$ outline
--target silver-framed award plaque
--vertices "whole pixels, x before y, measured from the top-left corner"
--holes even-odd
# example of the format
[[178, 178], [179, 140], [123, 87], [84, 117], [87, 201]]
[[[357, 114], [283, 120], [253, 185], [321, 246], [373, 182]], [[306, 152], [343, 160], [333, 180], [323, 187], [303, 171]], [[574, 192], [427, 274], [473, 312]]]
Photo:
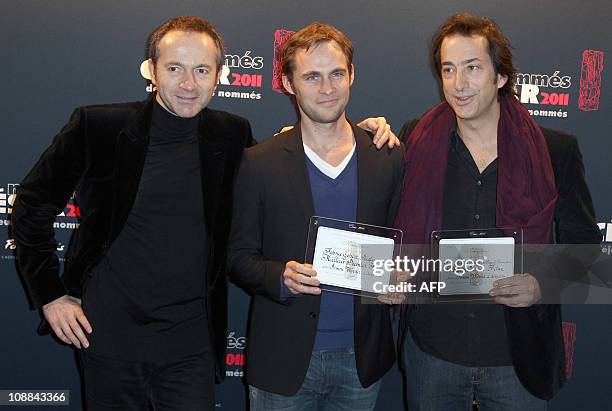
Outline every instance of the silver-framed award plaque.
[[321, 289], [325, 291], [357, 295], [367, 297], [376, 297], [387, 292], [389, 284], [392, 279], [392, 268], [383, 266], [385, 261], [390, 261], [399, 255], [402, 241], [402, 234], [401, 230], [317, 216], [313, 216], [310, 220], [305, 258], [305, 262], [312, 264], [317, 273], [317, 278], [320, 282]]
[[439, 284], [433, 294], [434, 302], [489, 302], [493, 300], [489, 294], [494, 282], [499, 279], [509, 277], [523, 272], [523, 234], [522, 229], [502, 230], [495, 228], [489, 229], [453, 230], [433, 231], [431, 236], [432, 242], [432, 255], [437, 263], [435, 269], [431, 271], [433, 279]]

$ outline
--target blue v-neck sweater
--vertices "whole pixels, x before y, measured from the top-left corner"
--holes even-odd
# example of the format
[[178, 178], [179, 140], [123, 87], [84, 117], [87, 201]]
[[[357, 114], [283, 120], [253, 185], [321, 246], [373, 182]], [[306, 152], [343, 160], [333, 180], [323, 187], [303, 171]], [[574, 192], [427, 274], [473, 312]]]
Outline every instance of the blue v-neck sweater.
[[[306, 157], [308, 173], [315, 212], [317, 216], [332, 218], [350, 221], [356, 221], [358, 192], [357, 179], [357, 152], [355, 151], [349, 162], [340, 175], [333, 179], [323, 173]], [[320, 350], [344, 347], [352, 347], [354, 343], [354, 296], [324, 291], [321, 297], [320, 313], [315, 341], [314, 350]]]

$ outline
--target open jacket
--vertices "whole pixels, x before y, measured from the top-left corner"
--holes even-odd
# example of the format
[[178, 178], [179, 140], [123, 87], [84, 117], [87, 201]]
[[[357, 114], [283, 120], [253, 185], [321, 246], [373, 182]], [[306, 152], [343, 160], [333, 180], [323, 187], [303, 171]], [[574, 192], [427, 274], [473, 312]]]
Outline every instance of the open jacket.
[[[66, 294], [79, 298], [88, 275], [120, 233], [134, 204], [147, 152], [154, 95], [146, 101], [82, 107], [75, 110], [70, 119], [19, 186], [11, 218], [12, 234], [16, 243], [17, 266], [25, 284], [32, 308], [38, 308]], [[233, 179], [244, 148], [254, 144], [249, 123], [246, 119], [227, 113], [206, 108], [199, 113], [201, 178], [207, 234], [209, 245], [206, 274], [208, 282], [207, 291], [208, 324], [215, 353], [217, 378], [223, 379], [227, 315], [227, 280], [224, 272], [227, 241], [230, 226]], [[52, 223], [75, 191], [75, 201], [81, 210], [80, 227], [73, 234], [66, 256], [63, 276], [59, 277], [59, 262]]]
[[[303, 383], [309, 364], [317, 330], [321, 296], [309, 295], [283, 299], [280, 293], [282, 277], [286, 261], [304, 262], [309, 223], [310, 219], [315, 213], [299, 123], [294, 129], [271, 138], [246, 151], [235, 185], [236, 198], [228, 254], [228, 273], [235, 283], [253, 295], [248, 332], [249, 340], [246, 373], [248, 383], [264, 390], [285, 395], [294, 395]], [[377, 150], [370, 135], [356, 127], [352, 127], [356, 142], [357, 168], [357, 222], [385, 226], [392, 225], [398, 203], [403, 172], [402, 149]], [[354, 344], [357, 372], [362, 386], [367, 387], [382, 377], [395, 361], [389, 306], [359, 300], [355, 297], [354, 310]]]
[[[558, 392], [565, 382], [565, 354], [561, 320], [561, 306], [557, 304], [536, 304], [526, 308], [513, 308], [504, 306], [505, 324], [508, 336], [512, 363], [519, 379], [525, 388], [535, 396], [544, 399], [551, 399]], [[546, 140], [555, 177], [558, 198], [555, 210], [551, 237], [556, 244], [600, 244], [601, 234], [595, 222], [595, 215], [590, 193], [585, 180], [582, 157], [575, 137], [559, 131], [540, 127]], [[578, 281], [587, 274], [587, 267], [599, 253], [599, 248], [596, 246], [578, 258], [568, 254], [560, 253], [557, 259], [539, 267], [533, 273], [540, 283], [543, 295], [550, 301], [550, 295], [559, 292], [558, 282], [554, 278]], [[403, 309], [400, 331], [399, 347], [401, 352], [404, 337], [408, 331], [409, 317], [415, 306], [405, 305]], [[413, 119], [404, 125], [400, 134], [400, 139], [404, 143], [419, 121]], [[410, 368], [410, 358], [405, 358], [405, 366]]]

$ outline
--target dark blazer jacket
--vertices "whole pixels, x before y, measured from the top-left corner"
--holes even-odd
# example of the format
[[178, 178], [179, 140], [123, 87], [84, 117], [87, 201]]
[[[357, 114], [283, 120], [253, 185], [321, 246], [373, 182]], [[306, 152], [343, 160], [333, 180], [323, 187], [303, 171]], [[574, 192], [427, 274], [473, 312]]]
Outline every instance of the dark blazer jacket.
[[[309, 220], [315, 214], [299, 123], [293, 130], [277, 135], [246, 151], [235, 186], [235, 200], [228, 256], [228, 273], [235, 283], [253, 295], [250, 318], [246, 376], [248, 383], [264, 390], [285, 395], [294, 395], [303, 383], [309, 364], [317, 328], [321, 296], [306, 295], [282, 300], [280, 296], [281, 276], [288, 261], [304, 262]], [[399, 198], [402, 174], [402, 149], [376, 149], [370, 136], [360, 129], [353, 126], [358, 158], [358, 194], [357, 217], [358, 222], [384, 226], [392, 223]], [[361, 384], [367, 387], [382, 377], [395, 361], [394, 348], [389, 308], [381, 304], [364, 304], [355, 298], [355, 349], [357, 370]]]
[[[19, 186], [11, 220], [13, 236], [16, 242], [17, 266], [27, 290], [32, 308], [37, 308], [65, 294], [80, 297], [87, 276], [121, 231], [133, 205], [143, 168], [149, 140], [149, 133], [154, 96], [145, 102], [139, 102], [82, 107], [75, 110], [70, 119]], [[206, 108], [199, 114], [202, 185], [209, 249], [207, 272], [208, 286], [207, 304], [209, 327], [215, 352], [217, 378], [222, 379], [224, 375], [227, 317], [227, 281], [224, 272], [227, 240], [230, 226], [233, 181], [244, 147], [254, 144], [249, 123], [246, 119], [227, 113]], [[59, 262], [56, 252], [53, 223], [75, 190], [77, 202], [81, 212], [79, 229], [74, 232], [66, 256], [63, 277], [59, 278]]]
[[[527, 308], [513, 308], [504, 306], [505, 319], [512, 361], [519, 380], [530, 393], [542, 399], [550, 399], [558, 392], [565, 382], [565, 352], [561, 321], [561, 306], [554, 304], [537, 304]], [[555, 208], [554, 225], [551, 229], [553, 241], [558, 244], [600, 244], [601, 234], [596, 224], [591, 196], [586, 183], [582, 157], [575, 137], [562, 132], [541, 127], [542, 131], [547, 143], [554, 173], [559, 197]], [[551, 279], [555, 277], [578, 281], [587, 273], [587, 267], [601, 250], [595, 246], [591, 255], [582, 251], [577, 255], [560, 253], [556, 260], [535, 269], [532, 273], [538, 278], [543, 294], [554, 294], [560, 291], [558, 282]], [[412, 307], [405, 305], [400, 326], [399, 349], [408, 330], [408, 320]], [[404, 124], [399, 137], [401, 141], [405, 142], [419, 120], [415, 119]], [[410, 359], [406, 359], [405, 367], [410, 367]]]

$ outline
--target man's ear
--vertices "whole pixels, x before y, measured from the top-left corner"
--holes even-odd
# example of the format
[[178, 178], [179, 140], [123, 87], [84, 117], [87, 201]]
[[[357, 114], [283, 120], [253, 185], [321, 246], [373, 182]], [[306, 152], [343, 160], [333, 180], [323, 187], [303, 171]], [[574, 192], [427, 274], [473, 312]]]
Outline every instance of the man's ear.
[[354, 68], [354, 64], [351, 64], [350, 69], [350, 83], [351, 87], [354, 81], [354, 76], [355, 72]]
[[148, 68], [150, 76], [150, 79], [153, 85], [156, 85], [156, 81], [155, 64], [152, 59], [149, 59], [147, 60], [148, 64]]
[[498, 89], [500, 89], [507, 83], [508, 79], [507, 75], [503, 75], [499, 74], [497, 76], [497, 85]]
[[216, 85], [218, 85], [220, 80], [220, 78], [224, 68], [223, 64], [221, 67], [222, 68], [217, 69], [215, 85], [215, 89], [216, 89]]
[[287, 92], [293, 95], [295, 95], [295, 93], [293, 90], [292, 86], [291, 81], [286, 75], [282, 75], [282, 82], [284, 87]]

